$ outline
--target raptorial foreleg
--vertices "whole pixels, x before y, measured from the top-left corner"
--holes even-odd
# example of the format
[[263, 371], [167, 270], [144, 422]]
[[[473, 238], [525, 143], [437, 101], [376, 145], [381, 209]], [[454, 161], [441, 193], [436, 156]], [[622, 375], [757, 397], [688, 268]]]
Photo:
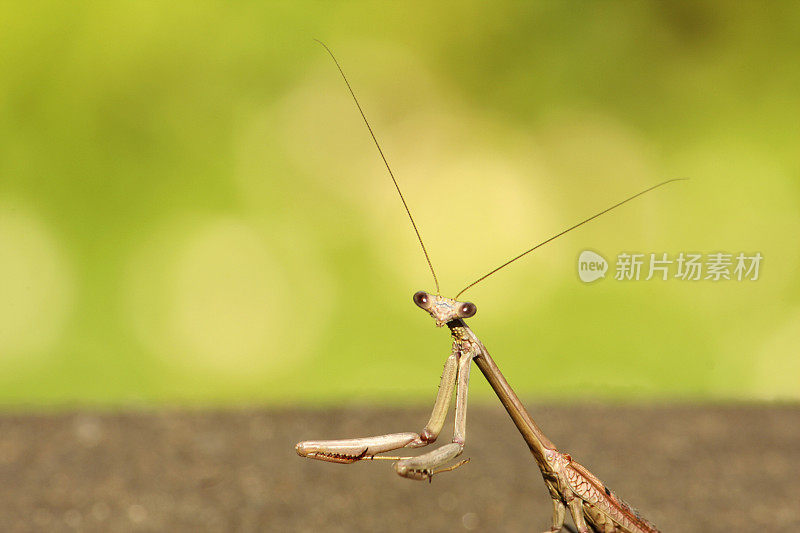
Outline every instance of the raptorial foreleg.
[[443, 426], [449, 408], [458, 370], [459, 353], [455, 348], [445, 363], [435, 403], [429, 421], [420, 433], [411, 432], [397, 433], [367, 437], [335, 440], [303, 441], [295, 446], [296, 452], [303, 457], [345, 464], [361, 460], [382, 459], [398, 460], [404, 458], [379, 456], [377, 454], [403, 448], [414, 448], [424, 446], [436, 440]]
[[455, 469], [469, 460], [464, 460], [450, 467], [442, 467], [462, 453], [464, 446], [466, 434], [466, 424], [467, 402], [470, 368], [472, 357], [472, 353], [462, 353], [459, 359], [458, 366], [455, 423], [454, 433], [452, 442], [422, 455], [410, 458], [402, 459], [395, 464], [395, 469], [399, 475], [412, 479], [423, 480], [430, 480], [434, 474]]

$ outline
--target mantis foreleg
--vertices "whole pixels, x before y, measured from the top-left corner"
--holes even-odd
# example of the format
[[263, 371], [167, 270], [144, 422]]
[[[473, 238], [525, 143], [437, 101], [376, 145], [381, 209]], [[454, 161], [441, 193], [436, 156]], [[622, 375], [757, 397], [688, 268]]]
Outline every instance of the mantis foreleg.
[[339, 463], [351, 463], [359, 460], [378, 459], [402, 459], [376, 456], [376, 454], [403, 448], [414, 448], [424, 446], [435, 441], [441, 431], [450, 405], [458, 371], [459, 352], [454, 349], [445, 363], [435, 403], [429, 420], [421, 433], [410, 432], [389, 434], [369, 437], [336, 440], [304, 441], [297, 444], [295, 448], [299, 456]]
[[462, 352], [459, 358], [458, 365], [455, 422], [453, 441], [427, 453], [414, 457], [401, 460], [395, 464], [395, 469], [399, 475], [413, 479], [424, 480], [430, 480], [435, 473], [454, 469], [467, 461], [463, 461], [451, 467], [439, 470], [439, 468], [462, 453], [466, 434], [466, 422], [467, 402], [470, 368], [472, 357], [472, 352]]

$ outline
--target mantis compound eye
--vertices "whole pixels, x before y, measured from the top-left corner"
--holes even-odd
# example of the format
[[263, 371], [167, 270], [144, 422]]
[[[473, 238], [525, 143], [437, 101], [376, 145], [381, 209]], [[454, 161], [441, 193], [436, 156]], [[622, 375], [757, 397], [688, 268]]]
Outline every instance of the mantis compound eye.
[[426, 292], [422, 291], [418, 291], [413, 295], [413, 300], [416, 305], [421, 308], [425, 308], [429, 301], [429, 296]]
[[469, 318], [475, 315], [477, 311], [476, 305], [470, 302], [465, 302], [460, 308], [460, 314], [461, 318]]

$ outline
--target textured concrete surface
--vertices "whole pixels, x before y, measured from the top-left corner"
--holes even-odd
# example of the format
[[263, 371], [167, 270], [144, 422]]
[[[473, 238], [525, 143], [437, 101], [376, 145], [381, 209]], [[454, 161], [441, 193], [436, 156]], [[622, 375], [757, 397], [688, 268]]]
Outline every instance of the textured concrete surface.
[[[421, 429], [428, 417], [426, 409], [384, 411], [376, 409], [193, 412], [179, 411], [110, 414], [79, 412], [50, 415], [0, 414], [0, 531], [433, 531], [544, 531], [549, 525], [551, 507], [541, 477], [523, 442], [500, 407], [470, 407], [466, 452], [472, 462], [455, 471], [437, 476], [431, 484], [403, 479], [394, 474], [390, 462], [368, 462], [343, 465], [300, 459], [292, 448], [301, 439], [345, 437]], [[664, 531], [800, 531], [800, 406], [668, 406], [648, 407], [531, 405], [533, 416], [554, 442], [593, 472]]]

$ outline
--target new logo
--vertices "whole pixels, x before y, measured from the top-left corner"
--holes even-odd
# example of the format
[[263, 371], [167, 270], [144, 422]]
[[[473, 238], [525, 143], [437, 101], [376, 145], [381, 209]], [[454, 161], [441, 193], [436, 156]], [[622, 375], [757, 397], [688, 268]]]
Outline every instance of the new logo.
[[582, 282], [589, 283], [604, 277], [608, 269], [608, 264], [604, 257], [590, 250], [584, 250], [580, 255], [578, 259], [578, 275]]

